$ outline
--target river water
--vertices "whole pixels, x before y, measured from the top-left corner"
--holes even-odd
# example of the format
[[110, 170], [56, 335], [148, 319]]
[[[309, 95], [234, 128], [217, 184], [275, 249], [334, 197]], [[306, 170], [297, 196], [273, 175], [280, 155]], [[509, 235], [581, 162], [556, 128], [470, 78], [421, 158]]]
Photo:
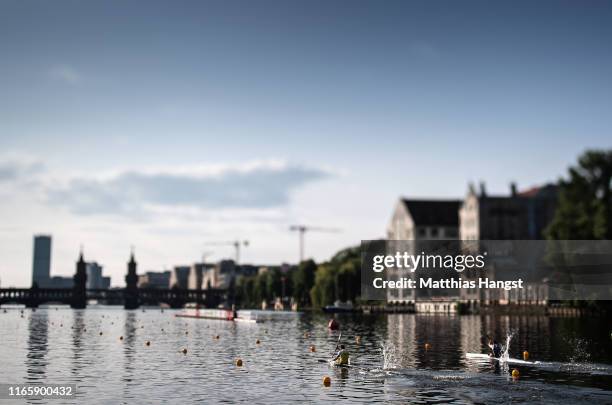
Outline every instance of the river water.
[[[336, 345], [340, 333], [329, 331], [326, 326], [329, 316], [322, 314], [260, 313], [261, 324], [236, 324], [231, 322], [174, 317], [176, 311], [153, 309], [130, 311], [109, 307], [78, 310], [63, 308], [0, 311], [0, 383], [77, 384], [77, 398], [48, 400], [24, 399], [4, 402], [13, 403], [93, 403], [106, 404], [129, 403], [284, 403], [301, 402], [455, 404], [524, 403], [612, 403], [612, 326], [601, 319], [585, 318], [556, 318], [536, 316], [434, 316], [405, 314], [336, 316], [341, 325], [342, 341], [351, 353], [351, 368], [334, 368], [324, 362]], [[482, 336], [492, 333], [504, 341], [508, 331], [513, 334], [509, 349], [510, 357], [521, 358], [523, 350], [530, 351], [530, 359], [541, 362], [532, 366], [499, 364], [495, 361], [466, 359], [465, 352], [486, 353]], [[321, 381], [326, 375], [331, 377], [331, 385], [325, 388]], [[521, 374], [514, 380], [510, 373], [515, 367]], [[243, 367], [234, 366], [237, 358], [243, 359]]]

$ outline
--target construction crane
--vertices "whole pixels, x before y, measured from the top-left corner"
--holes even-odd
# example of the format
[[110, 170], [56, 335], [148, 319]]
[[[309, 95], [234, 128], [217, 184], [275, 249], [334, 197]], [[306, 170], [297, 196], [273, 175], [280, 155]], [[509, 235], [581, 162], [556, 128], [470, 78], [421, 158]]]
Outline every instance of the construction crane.
[[240, 256], [240, 250], [241, 246], [245, 247], [249, 246], [249, 241], [247, 240], [237, 240], [233, 241], [229, 241], [209, 242], [205, 243], [205, 245], [214, 246], [227, 246], [229, 245], [234, 246], [235, 250], [235, 260], [236, 264], [239, 264]]
[[299, 252], [300, 264], [304, 259], [304, 237], [306, 232], [314, 231], [325, 232], [339, 232], [340, 230], [335, 228], [319, 227], [315, 226], [299, 225], [293, 225], [288, 229], [291, 231], [297, 231], [299, 234]]

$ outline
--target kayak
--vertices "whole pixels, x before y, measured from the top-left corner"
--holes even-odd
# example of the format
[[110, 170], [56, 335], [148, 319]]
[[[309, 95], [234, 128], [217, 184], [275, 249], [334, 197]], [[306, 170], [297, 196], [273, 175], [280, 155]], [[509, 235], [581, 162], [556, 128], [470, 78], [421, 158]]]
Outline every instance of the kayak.
[[493, 357], [487, 354], [475, 353], [466, 353], [466, 358], [479, 359], [496, 360], [500, 362], [506, 362], [510, 364], [535, 365], [541, 363], [538, 361], [528, 361], [517, 359], [509, 358], [504, 360], [504, 359]]
[[344, 365], [340, 364], [336, 364], [335, 361], [331, 360], [319, 359], [318, 361], [321, 363], [327, 363], [329, 366], [336, 367], [348, 368], [351, 367], [350, 364], [346, 364]]

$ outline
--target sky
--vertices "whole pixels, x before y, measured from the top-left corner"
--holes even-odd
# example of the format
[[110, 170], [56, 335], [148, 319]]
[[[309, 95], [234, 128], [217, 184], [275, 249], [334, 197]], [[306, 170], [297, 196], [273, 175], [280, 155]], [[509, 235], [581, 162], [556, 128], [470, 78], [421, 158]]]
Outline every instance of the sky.
[[558, 180], [585, 149], [612, 147], [612, 2], [608, 1], [271, 1], [45, 1], [0, 1], [0, 282], [3, 287], [31, 285], [33, 234], [53, 235], [52, 275], [72, 275], [81, 245], [86, 259], [100, 262], [115, 286], [123, 285], [130, 249], [133, 245], [141, 272], [233, 256], [233, 248], [215, 242], [250, 240], [241, 253], [241, 262], [268, 264], [298, 261], [298, 237], [288, 229], [293, 223], [336, 228], [337, 232], [312, 232], [306, 234], [306, 256], [322, 261], [361, 240], [383, 237], [395, 202], [401, 196], [413, 198], [464, 198], [469, 182], [486, 182], [489, 193], [506, 194], [512, 180], [522, 189]]

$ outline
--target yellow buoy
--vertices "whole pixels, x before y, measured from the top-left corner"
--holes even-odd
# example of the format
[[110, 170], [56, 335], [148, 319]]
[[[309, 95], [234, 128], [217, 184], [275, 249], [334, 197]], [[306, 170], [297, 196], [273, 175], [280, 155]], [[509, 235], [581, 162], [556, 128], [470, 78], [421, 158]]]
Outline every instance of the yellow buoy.
[[324, 376], [323, 381], [323, 385], [326, 386], [326, 387], [331, 385], [331, 378], [328, 376]]
[[256, 341], [257, 346], [258, 345], [260, 344], [260, 340], [258, 338]]
[[146, 341], [145, 345], [146, 343], [146, 346], [150, 346], [151, 344], [151, 342], [150, 341]]
[[187, 350], [188, 349], [184, 348], [183, 347], [182, 352], [185, 356], [187, 354]]
[[429, 350], [431, 349], [431, 345], [429, 343], [425, 343], [425, 350]]
[[529, 358], [529, 353], [528, 351], [524, 351], [523, 354], [523, 358], [526, 362]]
[[313, 345], [311, 345], [310, 348], [310, 352], [314, 352], [312, 353], [316, 352], [316, 347]]
[[236, 358], [235, 364], [237, 367], [241, 367], [243, 366], [243, 362], [242, 359], [238, 358], [237, 360]]
[[518, 378], [520, 374], [518, 370], [517, 369], [513, 369], [512, 372], [512, 377], [514, 378]]

